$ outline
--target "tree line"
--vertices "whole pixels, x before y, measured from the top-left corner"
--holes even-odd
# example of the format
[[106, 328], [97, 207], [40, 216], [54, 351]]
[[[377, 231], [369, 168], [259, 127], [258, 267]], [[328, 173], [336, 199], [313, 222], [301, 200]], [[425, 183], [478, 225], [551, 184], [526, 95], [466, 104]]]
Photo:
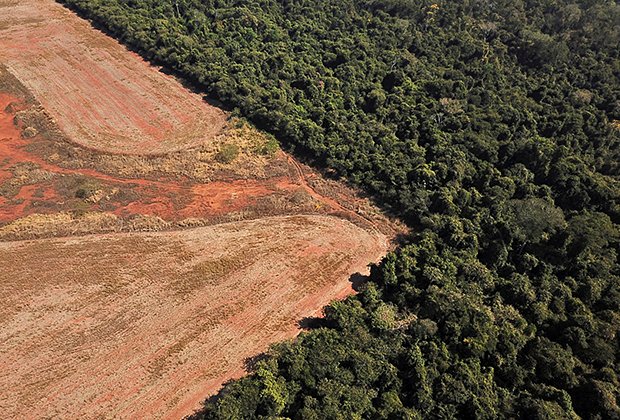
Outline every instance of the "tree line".
[[199, 418], [297, 418], [301, 419], [378, 418], [620, 418], [620, 275], [618, 256], [620, 241], [620, 7], [617, 2], [601, 0], [496, 0], [492, 1], [408, 0], [60, 0], [148, 58], [173, 69], [262, 128], [274, 134], [287, 148], [370, 192], [376, 201], [405, 220], [416, 234], [372, 269], [370, 280], [359, 295], [327, 306], [323, 326], [300, 336], [296, 342], [277, 344], [251, 375], [228, 385], [217, 399], [207, 403]]

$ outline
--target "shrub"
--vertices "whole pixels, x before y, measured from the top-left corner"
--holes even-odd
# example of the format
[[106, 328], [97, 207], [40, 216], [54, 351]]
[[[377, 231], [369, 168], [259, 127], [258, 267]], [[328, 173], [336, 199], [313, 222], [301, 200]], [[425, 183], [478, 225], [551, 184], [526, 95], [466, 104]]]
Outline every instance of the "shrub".
[[234, 144], [224, 144], [220, 150], [216, 155], [215, 158], [218, 162], [226, 164], [230, 163], [238, 157], [239, 153], [239, 147]]

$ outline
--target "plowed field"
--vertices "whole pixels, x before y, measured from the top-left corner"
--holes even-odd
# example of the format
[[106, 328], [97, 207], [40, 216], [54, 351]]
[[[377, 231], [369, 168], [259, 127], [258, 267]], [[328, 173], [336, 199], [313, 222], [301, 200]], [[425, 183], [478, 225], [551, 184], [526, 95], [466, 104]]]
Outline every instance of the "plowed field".
[[174, 232], [97, 235], [76, 238], [0, 243], [0, 380], [0, 412], [3, 418], [44, 417], [81, 418], [109, 417], [132, 418], [179, 418], [192, 412], [207, 395], [217, 390], [224, 381], [242, 374], [244, 360], [266, 350], [268, 344], [297, 334], [296, 321], [315, 314], [332, 299], [351, 293], [350, 274], [366, 271], [366, 265], [382, 256], [387, 246], [384, 236], [372, 234], [344, 220], [322, 216], [293, 216], [232, 223]]
[[33, 94], [54, 117], [60, 128], [74, 141], [81, 145], [97, 150], [114, 153], [159, 154], [194, 146], [209, 140], [221, 130], [225, 123], [226, 115], [221, 110], [204, 102], [200, 95], [189, 92], [175, 79], [159, 71], [109, 37], [96, 30], [52, 0], [0, 0], [0, 60]]

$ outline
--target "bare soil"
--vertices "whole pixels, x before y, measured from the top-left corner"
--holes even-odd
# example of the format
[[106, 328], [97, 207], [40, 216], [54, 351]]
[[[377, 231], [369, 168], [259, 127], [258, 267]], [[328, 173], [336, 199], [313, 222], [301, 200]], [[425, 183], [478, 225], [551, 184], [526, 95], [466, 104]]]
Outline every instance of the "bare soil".
[[216, 392], [224, 381], [243, 374], [244, 360], [266, 350], [270, 343], [292, 337], [298, 332], [297, 320], [314, 315], [329, 301], [352, 293], [349, 275], [367, 270], [367, 264], [383, 256], [388, 246], [386, 236], [370, 233], [342, 219], [323, 216], [291, 216], [239, 222], [167, 233], [134, 233], [0, 243], [0, 390], [0, 412], [4, 418], [45, 417], [84, 418], [178, 418], [192, 412], [208, 394]]
[[72, 139], [81, 145], [101, 151], [116, 153], [160, 154], [201, 144], [214, 137], [225, 125], [226, 115], [222, 110], [206, 103], [200, 95], [189, 92], [174, 78], [161, 72], [115, 41], [92, 27], [52, 0], [32, 0], [8, 1], [0, 1], [0, 60], [31, 92], [54, 117], [62, 130]]

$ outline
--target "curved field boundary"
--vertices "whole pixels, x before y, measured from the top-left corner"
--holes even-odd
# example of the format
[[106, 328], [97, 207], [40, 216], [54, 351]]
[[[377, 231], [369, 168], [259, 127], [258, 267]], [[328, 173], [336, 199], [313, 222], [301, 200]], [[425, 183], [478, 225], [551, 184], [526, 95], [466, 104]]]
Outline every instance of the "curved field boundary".
[[28, 89], [56, 121], [61, 130], [74, 142], [92, 150], [121, 154], [158, 155], [195, 146], [211, 139], [226, 125], [226, 114], [218, 108], [207, 104], [200, 95], [189, 92], [174, 78], [164, 74], [112, 39], [93, 29], [90, 25], [52, 0], [31, 0], [9, 1], [0, 1], [0, 60]]
[[266, 350], [270, 343], [293, 337], [298, 333], [296, 322], [305, 317], [318, 315], [316, 309], [351, 292], [350, 274], [367, 271], [366, 263], [382, 258], [388, 247], [385, 236], [370, 233], [342, 219], [323, 216], [289, 216], [231, 223], [176, 232], [119, 234], [0, 243], [0, 390], [0, 412], [4, 418], [44, 417], [81, 418], [178, 418], [199, 407], [201, 401], [228, 379], [243, 375], [244, 360]]

